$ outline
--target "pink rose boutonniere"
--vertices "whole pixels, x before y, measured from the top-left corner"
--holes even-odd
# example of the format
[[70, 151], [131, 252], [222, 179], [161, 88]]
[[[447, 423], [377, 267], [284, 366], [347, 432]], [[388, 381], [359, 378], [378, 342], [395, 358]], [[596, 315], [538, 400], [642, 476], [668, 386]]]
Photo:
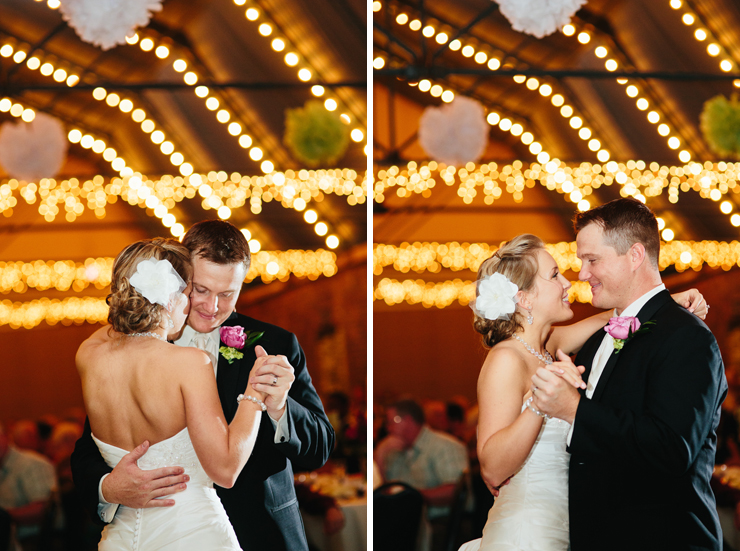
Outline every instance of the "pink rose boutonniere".
[[609, 322], [604, 329], [614, 340], [615, 355], [619, 353], [627, 342], [633, 338], [636, 334], [650, 331], [648, 326], [656, 324], [652, 321], [641, 324], [637, 317], [627, 316], [611, 317]]
[[243, 358], [243, 353], [238, 351], [253, 344], [263, 336], [264, 332], [250, 331], [245, 332], [243, 326], [224, 326], [219, 329], [221, 341], [226, 345], [220, 347], [219, 351], [230, 364], [235, 360]]

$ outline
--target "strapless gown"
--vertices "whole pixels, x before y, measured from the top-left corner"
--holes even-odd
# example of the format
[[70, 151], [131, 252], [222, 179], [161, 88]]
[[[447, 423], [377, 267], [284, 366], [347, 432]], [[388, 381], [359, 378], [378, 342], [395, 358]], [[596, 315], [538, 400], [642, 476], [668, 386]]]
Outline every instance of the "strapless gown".
[[544, 422], [533, 447], [521, 468], [511, 479], [508, 485], [503, 486], [490, 511], [480, 543], [479, 551], [567, 551], [569, 546], [568, 485], [568, 472], [570, 455], [566, 450], [566, 440], [570, 425], [562, 420], [551, 419]]
[[[198, 550], [221, 551], [234, 551], [241, 550], [232, 526], [211, 481], [201, 466], [191, 442], [187, 427], [174, 436], [151, 446], [138, 462], [138, 466], [145, 471], [167, 466], [182, 466], [190, 477], [186, 490], [171, 496], [177, 502], [174, 507], [137, 509], [120, 506], [112, 522], [104, 528], [99, 546], [100, 551], [194, 551]], [[94, 440], [107, 464], [113, 467], [129, 452], [101, 441], [93, 435]]]

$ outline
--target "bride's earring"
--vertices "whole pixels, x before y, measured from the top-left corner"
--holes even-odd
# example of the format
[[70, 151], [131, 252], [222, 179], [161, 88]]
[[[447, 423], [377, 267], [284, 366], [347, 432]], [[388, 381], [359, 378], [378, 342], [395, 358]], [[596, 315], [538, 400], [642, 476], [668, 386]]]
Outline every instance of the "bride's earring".
[[534, 319], [531, 311], [532, 310], [528, 311], [527, 319], [527, 323], [530, 325], [532, 325], [534, 321]]

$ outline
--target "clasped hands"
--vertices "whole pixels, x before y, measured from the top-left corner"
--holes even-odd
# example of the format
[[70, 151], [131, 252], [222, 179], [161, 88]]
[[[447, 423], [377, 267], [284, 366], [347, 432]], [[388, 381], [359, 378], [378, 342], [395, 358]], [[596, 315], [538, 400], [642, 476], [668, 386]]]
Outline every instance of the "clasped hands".
[[558, 349], [557, 354], [558, 361], [543, 367], [538, 368], [532, 378], [533, 405], [540, 411], [547, 414], [551, 417], [555, 417], [572, 424], [581, 397], [578, 388], [585, 389], [587, 384], [580, 377], [585, 370], [584, 366], [576, 366], [566, 354]]
[[267, 408], [267, 412], [273, 420], [278, 421], [282, 416], [285, 409], [288, 393], [295, 379], [294, 370], [287, 358], [282, 355], [269, 355], [262, 346], [257, 345], [255, 349], [257, 359], [250, 373], [249, 384], [255, 391], [259, 393]]

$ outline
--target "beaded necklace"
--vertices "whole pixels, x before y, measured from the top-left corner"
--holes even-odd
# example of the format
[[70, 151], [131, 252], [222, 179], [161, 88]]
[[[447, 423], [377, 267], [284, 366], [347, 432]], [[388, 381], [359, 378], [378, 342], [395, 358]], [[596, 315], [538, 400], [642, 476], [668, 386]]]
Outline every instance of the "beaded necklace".
[[550, 354], [546, 349], [545, 354], [541, 354], [534, 349], [526, 342], [517, 335], [512, 333], [512, 338], [513, 338], [522, 344], [526, 349], [529, 352], [540, 360], [547, 365], [552, 364], [554, 360]]
[[167, 339], [156, 333], [152, 332], [142, 332], [138, 333], [129, 334], [126, 336], [133, 337], [151, 337], [156, 338], [165, 342], [167, 342]]

